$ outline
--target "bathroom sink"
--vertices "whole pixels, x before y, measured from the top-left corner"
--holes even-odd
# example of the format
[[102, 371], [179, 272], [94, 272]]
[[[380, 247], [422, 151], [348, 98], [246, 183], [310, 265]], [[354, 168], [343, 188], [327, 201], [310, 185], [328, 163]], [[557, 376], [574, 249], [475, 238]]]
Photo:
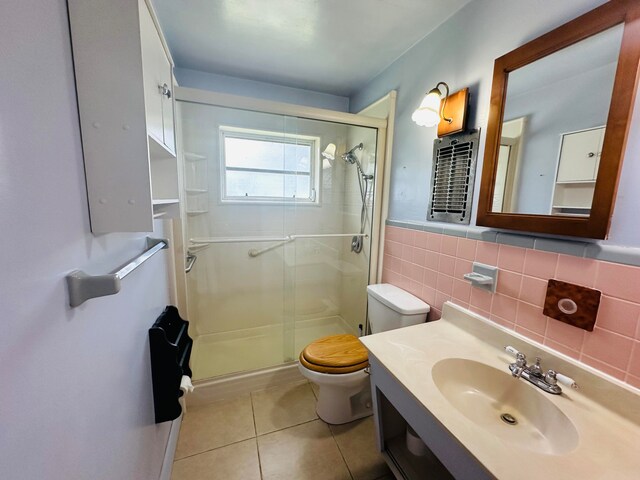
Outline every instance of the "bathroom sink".
[[432, 369], [432, 377], [436, 386], [449, 403], [468, 419], [511, 445], [543, 454], [562, 455], [572, 451], [578, 446], [578, 434], [574, 425], [562, 411], [541, 392], [529, 384], [512, 376], [508, 371], [503, 371], [476, 361], [459, 358], [449, 358], [437, 362]]

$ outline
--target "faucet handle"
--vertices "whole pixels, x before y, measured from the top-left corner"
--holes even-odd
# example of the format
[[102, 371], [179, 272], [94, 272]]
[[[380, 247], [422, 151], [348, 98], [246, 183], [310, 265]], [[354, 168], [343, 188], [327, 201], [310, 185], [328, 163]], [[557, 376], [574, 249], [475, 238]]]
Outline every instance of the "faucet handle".
[[520, 353], [518, 350], [511, 346], [505, 346], [504, 349], [506, 352], [512, 354], [510, 355], [516, 356]]
[[558, 373], [555, 371], [550, 369], [545, 376], [545, 382], [551, 385], [556, 385], [558, 382], [573, 389], [578, 389], [579, 387], [577, 383], [571, 378], [562, 374]]
[[579, 387], [577, 383], [571, 378], [562, 374], [558, 373], [556, 373], [556, 377], [558, 382], [564, 385], [576, 390], [580, 388]]
[[505, 346], [504, 348], [506, 352], [507, 352], [516, 357], [516, 365], [520, 367], [526, 367], [526, 355], [518, 350], [511, 346]]
[[557, 374], [554, 370], [550, 369], [549, 369], [545, 375], [544, 379], [547, 384], [552, 385], [556, 385], [557, 383]]

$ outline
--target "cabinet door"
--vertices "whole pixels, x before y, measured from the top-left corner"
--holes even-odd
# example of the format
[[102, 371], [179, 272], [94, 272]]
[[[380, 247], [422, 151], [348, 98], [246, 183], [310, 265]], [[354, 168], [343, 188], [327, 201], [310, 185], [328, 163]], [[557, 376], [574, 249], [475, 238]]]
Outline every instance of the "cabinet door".
[[159, 37], [153, 20], [144, 0], [139, 0], [140, 30], [142, 49], [143, 71], [147, 128], [148, 134], [160, 143], [164, 143], [164, 136], [162, 102], [163, 97], [159, 88], [164, 82], [162, 57], [166, 58], [162, 44]]
[[175, 153], [174, 120], [174, 107], [172, 73], [171, 65], [166, 55], [163, 55], [162, 61], [163, 83], [161, 84], [168, 86], [169, 90], [168, 94], [163, 95], [162, 100], [163, 135], [164, 143], [168, 150]]
[[561, 148], [560, 159], [557, 178], [557, 182], [570, 182], [591, 181], [595, 180], [604, 127], [580, 132], [564, 135]]

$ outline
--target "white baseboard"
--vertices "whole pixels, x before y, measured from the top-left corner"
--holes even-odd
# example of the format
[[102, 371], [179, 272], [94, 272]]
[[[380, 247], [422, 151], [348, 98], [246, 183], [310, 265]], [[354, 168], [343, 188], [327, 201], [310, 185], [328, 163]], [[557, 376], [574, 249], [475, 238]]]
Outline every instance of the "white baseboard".
[[233, 374], [194, 382], [194, 391], [186, 397], [186, 401], [189, 406], [205, 405], [220, 400], [231, 398], [265, 388], [300, 381], [305, 379], [298, 370], [297, 361], [284, 365], [257, 370], [245, 373]]
[[171, 422], [170, 432], [164, 456], [162, 468], [160, 473], [159, 480], [170, 480], [175, 453], [182, 420], [183, 416], [181, 414], [179, 417]]

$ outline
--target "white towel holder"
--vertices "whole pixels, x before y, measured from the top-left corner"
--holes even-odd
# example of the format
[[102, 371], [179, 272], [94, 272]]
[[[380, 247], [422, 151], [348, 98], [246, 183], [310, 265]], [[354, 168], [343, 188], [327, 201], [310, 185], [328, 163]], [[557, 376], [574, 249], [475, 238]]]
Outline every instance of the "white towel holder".
[[147, 248], [143, 253], [131, 260], [125, 265], [112, 273], [101, 275], [90, 275], [80, 270], [73, 271], [66, 276], [70, 307], [76, 307], [82, 304], [89, 299], [119, 293], [121, 286], [121, 280], [132, 272], [159, 251], [168, 248], [169, 244], [168, 239], [162, 239], [146, 237]]

